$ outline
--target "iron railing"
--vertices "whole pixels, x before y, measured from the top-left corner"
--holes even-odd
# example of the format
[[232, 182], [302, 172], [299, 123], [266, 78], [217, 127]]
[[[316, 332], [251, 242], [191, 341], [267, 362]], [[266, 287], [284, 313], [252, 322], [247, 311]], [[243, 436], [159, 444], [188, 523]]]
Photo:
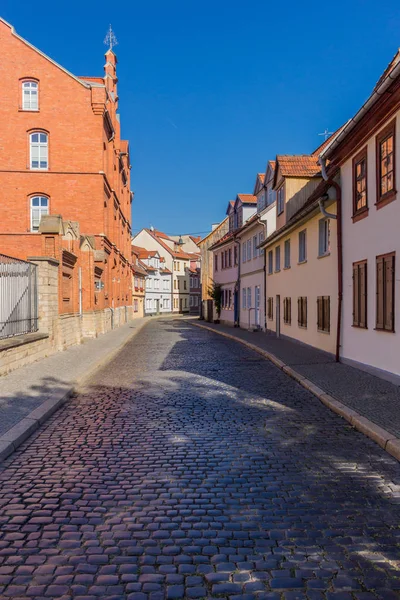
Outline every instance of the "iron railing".
[[0, 254], [0, 339], [7, 338], [37, 331], [38, 327], [37, 268], [34, 264], [25, 261]]

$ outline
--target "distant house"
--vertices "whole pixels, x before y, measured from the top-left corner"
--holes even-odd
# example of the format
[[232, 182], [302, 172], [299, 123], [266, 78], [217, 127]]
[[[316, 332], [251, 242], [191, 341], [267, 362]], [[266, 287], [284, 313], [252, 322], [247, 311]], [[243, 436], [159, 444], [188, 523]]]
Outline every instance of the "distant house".
[[199, 254], [197, 258], [193, 258], [190, 262], [190, 293], [189, 304], [190, 308], [189, 313], [191, 315], [200, 315], [201, 303], [201, 267], [200, 269], [201, 259]]
[[136, 318], [143, 317], [145, 313], [144, 309], [145, 307], [145, 291], [147, 272], [146, 267], [140, 259], [140, 249], [132, 247], [132, 287], [133, 309], [133, 317]]
[[155, 250], [147, 250], [144, 248], [136, 246], [132, 246], [134, 252], [138, 253], [141, 262], [144, 266], [147, 272], [145, 292], [145, 307], [144, 311], [145, 315], [152, 315], [171, 312], [172, 278], [172, 272], [166, 268], [164, 258], [160, 256], [159, 252]]
[[209, 252], [209, 248], [228, 233], [229, 223], [228, 217], [225, 217], [221, 222], [212, 226], [212, 230], [202, 239], [197, 242], [200, 249], [201, 257], [201, 314], [203, 318], [209, 321], [213, 321], [213, 305], [209, 291], [213, 282], [213, 264], [214, 258], [212, 252]]

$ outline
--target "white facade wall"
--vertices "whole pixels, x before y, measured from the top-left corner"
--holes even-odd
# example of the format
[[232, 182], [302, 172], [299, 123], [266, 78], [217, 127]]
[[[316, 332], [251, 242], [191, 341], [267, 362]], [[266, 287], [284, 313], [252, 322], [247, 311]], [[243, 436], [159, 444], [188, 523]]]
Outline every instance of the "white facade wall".
[[[223, 305], [220, 317], [221, 322], [233, 326], [235, 322], [234, 305], [234, 300], [235, 288], [237, 284], [238, 274], [238, 266], [234, 264], [234, 248], [236, 244], [232, 240], [213, 251], [213, 279], [215, 283], [220, 283], [224, 294], [231, 298], [231, 303]], [[231, 250], [231, 267], [222, 268], [222, 252]], [[216, 254], [218, 258], [218, 270], [215, 269], [215, 258]]]
[[[341, 169], [343, 241], [343, 299], [341, 353], [343, 359], [381, 370], [379, 374], [386, 377], [391, 373], [400, 376], [400, 237], [399, 229], [400, 219], [400, 191], [394, 201], [378, 209], [376, 205], [376, 136], [379, 131], [367, 141], [367, 187], [369, 214], [357, 223], [352, 221], [353, 207], [352, 160], [359, 150], [345, 162]], [[376, 256], [396, 252], [395, 263], [395, 295], [394, 332], [376, 330]], [[353, 326], [353, 263], [367, 259], [367, 330]], [[396, 117], [396, 155], [395, 162], [397, 190], [400, 184], [400, 110], [381, 127], [381, 130]]]
[[264, 312], [264, 251], [256, 249], [256, 246], [263, 241], [265, 228], [256, 222], [240, 233], [240, 298], [239, 302], [240, 310], [240, 326], [244, 328], [253, 327], [263, 328], [265, 323]]

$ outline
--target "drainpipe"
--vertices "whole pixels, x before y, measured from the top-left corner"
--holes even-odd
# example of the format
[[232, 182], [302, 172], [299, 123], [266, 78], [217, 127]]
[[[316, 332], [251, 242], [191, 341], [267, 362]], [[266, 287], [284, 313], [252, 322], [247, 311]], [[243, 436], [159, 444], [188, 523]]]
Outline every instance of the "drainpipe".
[[238, 250], [237, 257], [238, 255], [238, 275], [236, 283], [237, 295], [237, 319], [235, 323], [235, 327], [240, 327], [240, 275], [241, 261], [240, 250], [241, 246], [240, 241], [238, 241], [235, 237], [234, 239], [234, 243], [237, 244]]
[[[340, 356], [341, 319], [342, 315], [343, 289], [343, 258], [342, 235], [342, 204], [341, 189], [340, 185], [331, 179], [326, 172], [326, 159], [320, 156], [319, 161], [323, 178], [326, 181], [335, 189], [336, 193], [337, 213], [336, 217], [337, 221], [337, 241], [338, 263], [338, 309], [337, 322], [336, 345], [336, 351], [335, 356], [336, 362], [339, 362]], [[320, 209], [326, 197], [323, 196], [319, 201]], [[321, 211], [324, 216], [330, 215], [323, 209]], [[334, 218], [334, 216], [329, 216], [329, 218]]]
[[[262, 248], [263, 253], [264, 257], [263, 266], [263, 287], [264, 309], [264, 329], [266, 333], [267, 331], [267, 321], [266, 317], [267, 311], [266, 286], [266, 252], [265, 248]], [[267, 226], [266, 222], [263, 222], [260, 217], [257, 217], [257, 222], [264, 227], [264, 241], [266, 240], [267, 236]]]

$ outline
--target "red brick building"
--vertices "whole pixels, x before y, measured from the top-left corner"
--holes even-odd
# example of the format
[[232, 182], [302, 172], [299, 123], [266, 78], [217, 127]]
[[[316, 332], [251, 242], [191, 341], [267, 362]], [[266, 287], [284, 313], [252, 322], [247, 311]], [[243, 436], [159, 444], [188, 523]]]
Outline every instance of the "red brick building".
[[121, 140], [118, 107], [116, 56], [111, 49], [105, 55], [104, 77], [76, 77], [18, 35], [11, 25], [0, 19], [0, 39], [3, 55], [0, 67], [3, 90], [1, 101], [0, 178], [2, 217], [0, 224], [0, 252], [24, 259], [42, 256], [51, 257], [59, 262], [59, 314], [80, 315], [86, 334], [90, 335], [109, 328], [108, 322], [115, 325], [125, 321], [132, 310], [131, 221], [130, 161], [128, 141]]

